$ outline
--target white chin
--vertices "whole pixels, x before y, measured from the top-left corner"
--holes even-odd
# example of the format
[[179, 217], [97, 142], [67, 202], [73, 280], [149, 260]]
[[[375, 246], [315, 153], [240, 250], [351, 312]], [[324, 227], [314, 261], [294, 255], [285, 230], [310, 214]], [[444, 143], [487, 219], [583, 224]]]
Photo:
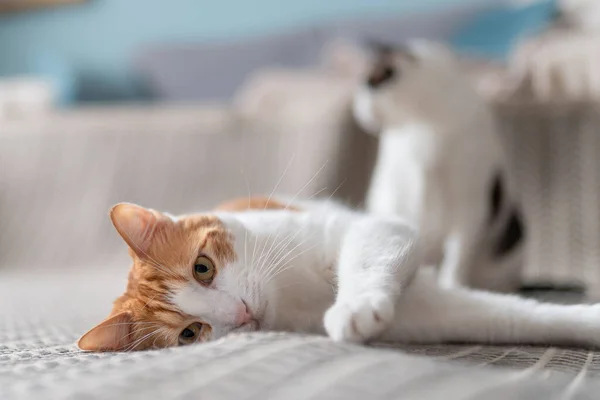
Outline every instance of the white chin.
[[368, 93], [368, 89], [360, 89], [358, 93], [355, 95], [353, 103], [353, 114], [360, 127], [367, 132], [374, 135], [379, 134], [381, 130], [381, 126], [376, 119], [373, 113], [372, 96]]

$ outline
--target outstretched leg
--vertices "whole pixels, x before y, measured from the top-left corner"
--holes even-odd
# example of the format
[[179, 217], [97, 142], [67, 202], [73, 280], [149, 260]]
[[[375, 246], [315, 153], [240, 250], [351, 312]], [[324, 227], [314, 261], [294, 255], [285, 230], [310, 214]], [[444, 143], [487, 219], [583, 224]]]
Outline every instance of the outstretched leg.
[[376, 337], [388, 328], [395, 318], [395, 307], [401, 294], [410, 283], [419, 265], [419, 257], [414, 231], [402, 223], [367, 217], [353, 224], [343, 240], [338, 262], [338, 291], [334, 305], [326, 312], [324, 320], [325, 329], [331, 338], [344, 341], [362, 342]]
[[494, 344], [534, 344], [557, 345], [600, 346], [600, 305], [563, 305], [544, 303], [508, 294], [502, 294], [465, 289], [449, 289], [440, 287], [427, 271], [421, 271], [399, 301], [394, 322], [382, 336], [384, 340], [433, 343], [448, 342], [472, 342]]

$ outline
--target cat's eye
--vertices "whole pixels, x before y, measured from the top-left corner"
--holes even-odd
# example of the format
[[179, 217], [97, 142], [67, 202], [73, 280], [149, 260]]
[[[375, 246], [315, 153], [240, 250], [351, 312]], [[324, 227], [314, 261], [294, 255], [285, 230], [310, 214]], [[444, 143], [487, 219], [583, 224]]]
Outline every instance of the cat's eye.
[[367, 84], [372, 88], [376, 88], [390, 80], [396, 77], [397, 73], [396, 69], [391, 66], [385, 66], [378, 69], [373, 73], [371, 75], [368, 79]]
[[197, 322], [190, 325], [183, 330], [181, 332], [179, 336], [179, 345], [186, 345], [194, 343], [199, 339], [202, 328], [202, 324]]
[[200, 282], [204, 284], [209, 284], [213, 280], [215, 273], [215, 268], [213, 263], [208, 257], [204, 256], [199, 256], [196, 260], [194, 264], [193, 274], [195, 279]]
[[385, 81], [394, 77], [396, 73], [396, 71], [394, 68], [387, 66], [389, 67], [385, 67], [382, 72], [382, 80]]

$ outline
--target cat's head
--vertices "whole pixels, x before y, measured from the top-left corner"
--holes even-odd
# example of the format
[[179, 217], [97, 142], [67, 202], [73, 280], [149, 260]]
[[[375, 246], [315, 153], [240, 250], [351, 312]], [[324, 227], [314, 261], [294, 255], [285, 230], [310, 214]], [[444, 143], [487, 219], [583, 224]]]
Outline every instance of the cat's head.
[[368, 133], [377, 134], [386, 128], [396, 127], [420, 119], [426, 119], [436, 114], [437, 110], [444, 107], [448, 101], [456, 102], [456, 85], [461, 79], [456, 58], [452, 52], [444, 46], [434, 42], [420, 40], [411, 42], [404, 47], [395, 47], [383, 45], [373, 46], [373, 58], [370, 67], [354, 97], [353, 110], [356, 120]]
[[[244, 253], [244, 240], [249, 235], [245, 227], [235, 219], [232, 213], [188, 215], [177, 218], [132, 204], [119, 204], [111, 209], [110, 216], [114, 226], [128, 246], [133, 262], [125, 292], [115, 302], [110, 316], [83, 336], [78, 343], [80, 349], [94, 351], [117, 351], [169, 347], [216, 339], [233, 331], [253, 331], [259, 328], [260, 315], [265, 307], [256, 283], [261, 278], [251, 276], [254, 272], [242, 260]], [[222, 208], [232, 209], [238, 206], [232, 203]]]

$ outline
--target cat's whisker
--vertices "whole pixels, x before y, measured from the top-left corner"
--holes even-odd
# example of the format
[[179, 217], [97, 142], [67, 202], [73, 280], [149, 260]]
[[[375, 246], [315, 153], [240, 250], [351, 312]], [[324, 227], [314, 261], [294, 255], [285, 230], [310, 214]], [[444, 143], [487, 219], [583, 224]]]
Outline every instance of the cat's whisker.
[[297, 265], [298, 264], [290, 264], [293, 260], [311, 250], [317, 246], [318, 246], [318, 243], [313, 244], [315, 245], [310, 246], [299, 253], [295, 255], [284, 263], [283, 265], [276, 267], [279, 268], [274, 274], [270, 276], [265, 284], [269, 282], [273, 279], [278, 275], [287, 270]]
[[[245, 173], [243, 169], [241, 171], [245, 181], [248, 196], [247, 205], [247, 209], [250, 209], [251, 196], [251, 192], [249, 182]], [[244, 243], [244, 260], [246, 263], [248, 259], [247, 256], [247, 246], [248, 234], [248, 230], [249, 229], [245, 228]]]
[[159, 327], [153, 331], [148, 334], [143, 336], [135, 341], [124, 350], [125, 352], [129, 352], [134, 350], [138, 345], [144, 342], [144, 341], [161, 332], [161, 328]]
[[259, 266], [259, 271], [261, 268], [265, 261], [263, 257], [271, 235], [269, 235], [267, 239], [262, 244], [261, 248], [260, 253], [256, 261], [257, 263], [260, 262], [261, 264], [260, 268]]
[[158, 293], [156, 294], [145, 303], [141, 310], [144, 310], [149, 304], [151, 302], [159, 296], [162, 294], [160, 293]]
[[327, 186], [326, 186], [321, 189], [317, 191], [307, 198], [306, 200], [310, 200], [314, 198], [326, 190], [327, 190]]
[[[267, 201], [264, 206], [263, 211], [265, 210], [273, 195], [277, 189], [288, 170], [292, 163], [295, 157], [295, 153], [291, 158], [279, 179], [270, 194]], [[329, 160], [327, 160], [323, 165], [296, 194], [293, 198], [292, 202], [318, 175], [323, 169], [327, 164]], [[259, 256], [259, 261], [262, 256], [271, 236], [270, 232], [267, 239], [264, 243], [262, 250]], [[255, 259], [257, 244], [256, 240], [255, 243], [251, 265], [255, 265]], [[285, 206], [284, 211], [288, 209], [291, 203], [291, 202]], [[258, 269], [261, 270], [264, 263], [264, 258], [261, 264], [261, 268]]]
[[268, 199], [264, 206], [263, 210], [265, 210], [271, 199], [273, 195], [278, 188], [283, 179], [293, 162], [295, 158], [295, 153], [293, 153], [291, 158], [277, 182], [273, 189], [268, 197]]
[[144, 252], [142, 252], [150, 260], [145, 260], [147, 264], [155, 268], [160, 272], [165, 274], [171, 277], [176, 278], [176, 274], [171, 271], [166, 267], [154, 259]]
[[[163, 341], [164, 339], [165, 343], [168, 343], [169, 340], [168, 335], [168, 330], [164, 329], [164, 327], [160, 327], [159, 330], [161, 334], [162, 332]], [[157, 341], [160, 337], [160, 335], [157, 335], [154, 340], [152, 345], [153, 346], [151, 347], [155, 349], [160, 347], [156, 347], [156, 343]]]
[[[298, 229], [288, 235], [278, 243], [275, 254], [273, 254], [273, 260], [277, 260], [282, 251], [285, 251], [286, 247], [293, 241], [302, 230], [303, 229]], [[271, 262], [271, 265], [268, 265], [265, 272], [265, 276], [268, 275], [269, 271], [272, 269], [274, 262]], [[263, 273], [263, 270], [262, 266], [257, 270], [258, 275]]]
[[248, 259], [247, 254], [247, 247], [248, 233], [248, 229], [245, 229], [244, 236], [244, 261], [246, 264]]
[[[103, 326], [108, 327], [109, 327], [125, 325], [129, 325], [132, 323], [128, 322], [123, 322], [119, 323], [114, 323], [106, 325]], [[135, 323], [136, 325], [149, 324], [156, 324], [153, 322], [148, 322], [140, 321]]]
[[[170, 332], [167, 330], [166, 329], [163, 333], [163, 337], [166, 343], [172, 342], [175, 341], [176, 343], [177, 339], [177, 335], [175, 333], [174, 337], [175, 336], [174, 338], [170, 338]], [[172, 334], [171, 336], [173, 336]]]
[[326, 200], [327, 201], [331, 200], [333, 197], [337, 192], [345, 183], [347, 180], [347, 178], [345, 178], [328, 197]]
[[328, 158], [324, 163], [317, 171], [308, 181], [305, 185], [300, 188], [300, 189], [288, 203], [285, 208], [284, 210], [288, 210], [288, 209], [293, 203], [301, 192], [312, 183], [326, 166], [329, 162]]
[[[310, 235], [302, 240], [298, 243], [290, 250], [287, 246], [293, 242], [299, 234], [305, 231], [305, 227], [301, 227], [295, 231], [292, 236], [280, 249], [273, 260], [272, 264], [276, 264], [278, 262], [284, 257], [288, 255], [292, 252], [298, 247], [306, 243], [312, 239], [315, 235]], [[284, 255], [282, 257], [282, 253], [287, 250], [288, 252]]]
[[175, 276], [163, 266], [161, 264], [154, 260], [147, 254], [140, 249], [136, 244], [136, 247], [138, 247], [138, 250], [143, 253], [147, 258], [148, 256], [148, 260], [144, 260], [146, 261], [148, 265], [155, 268], [160, 272], [164, 273], [168, 275]]
[[[290, 241], [294, 239], [294, 238], [297, 234], [293, 234], [293, 232], [278, 242], [277, 239], [279, 235], [279, 231], [277, 231], [276, 236], [273, 240], [271, 246], [269, 250], [263, 259], [261, 265], [258, 269], [258, 273], [261, 273], [270, 255], [278, 249], [283, 246], [284, 248], [288, 243], [285, 242]], [[290, 239], [289, 239], [291, 235], [295, 236]], [[277, 244], [276, 246], [274, 245]]]
[[153, 344], [152, 342], [151, 348], [156, 349], [157, 347], [156, 348], [156, 343], [159, 337], [158, 334], [154, 339]]
[[254, 239], [253, 251], [252, 254], [252, 258], [250, 264], [250, 265], [254, 265], [256, 252], [258, 241], [256, 237]]
[[[155, 322], [147, 322], [141, 321], [134, 324], [139, 325], [144, 325], [146, 326], [139, 327], [136, 329], [131, 331], [122, 337], [122, 339], [129, 338], [127, 337], [133, 336], [144, 330], [153, 328], [154, 327], [159, 327], [159, 324]], [[132, 324], [128, 322], [125, 322], [121, 323], [116, 323], [105, 325], [104, 324], [104, 328], [106, 328], [118, 326], [130, 325]]]
[[[154, 329], [150, 334], [161, 328], [159, 324], [157, 323], [152, 326], [148, 326], [137, 329], [122, 337], [122, 339], [128, 338], [137, 335], [137, 334], [142, 332], [145, 330], [154, 328]], [[127, 346], [129, 347], [127, 348], [136, 346], [140, 343], [138, 338], [138, 340], [136, 340], [134, 345]], [[141, 338], [142, 340], [148, 336], [149, 335], [145, 335]], [[129, 350], [124, 350], [127, 351]]]
[[[134, 335], [144, 330], [149, 329], [156, 326], [160, 326], [160, 324], [156, 322], [146, 322], [148, 323], [142, 322], [137, 322], [136, 321], [135, 326], [137, 329], [132, 330], [129, 335]], [[138, 327], [138, 325], [146, 325], [144, 326]]]
[[256, 258], [256, 253], [258, 246], [258, 241], [256, 237], [254, 239], [254, 243], [252, 255], [252, 259], [250, 264], [253, 266]]
[[163, 333], [163, 337], [166, 343], [167, 342], [168, 344], [169, 340], [169, 333], [170, 332], [166, 331], [164, 332]]
[[[266, 272], [265, 276], [268, 276], [281, 260], [282, 253], [286, 251], [290, 247], [288, 247], [304, 229], [299, 227], [295, 232], [285, 243], [283, 243], [278, 252], [274, 254], [273, 259], [270, 266]], [[307, 239], [300, 241], [300, 243], [290, 250], [288, 252], [286, 255], [291, 251], [295, 250], [298, 247], [303, 244], [311, 238], [307, 238]]]
[[[269, 273], [265, 278], [265, 284], [272, 280], [275, 276], [282, 272], [280, 268], [290, 263], [294, 259], [315, 247], [318, 243], [311, 246], [301, 252], [285, 262], [283, 265], [280, 265], [283, 261], [299, 247], [309, 242], [313, 238], [311, 236], [298, 244], [291, 249], [285, 254], [280, 257], [271, 267], [268, 272]], [[279, 267], [279, 271], [277, 270]]]
[[[261, 250], [257, 260], [260, 264], [257, 269], [258, 276], [264, 276], [266, 281], [270, 281], [278, 272], [276, 272], [278, 265], [282, 263], [285, 258], [300, 246], [306, 242], [304, 241], [294, 247], [281, 257], [281, 255], [303, 229], [300, 229], [280, 240], [276, 238], [272, 241], [268, 250], [266, 250], [267, 245], [271, 237], [270, 233]], [[330, 160], [326, 160], [324, 163], [315, 173], [300, 189], [286, 206], [283, 210], [287, 210], [300, 193], [313, 182], [327, 165]], [[293, 156], [270, 194], [263, 210], [265, 210], [269, 202], [292, 163], [294, 156]], [[312, 195], [309, 199], [316, 196], [327, 188], [327, 186]], [[336, 188], [330, 197], [337, 192], [345, 181]], [[251, 264], [255, 266], [255, 254], [253, 251], [253, 259]], [[256, 240], [255, 242], [255, 251], [256, 249]]]
[[[295, 154], [293, 154], [290, 160], [286, 166], [283, 172], [280, 176], [274, 187], [271, 192], [264, 206], [263, 211], [265, 211], [273, 195], [279, 186], [293, 162], [295, 158]], [[263, 247], [263, 251], [261, 252], [261, 256], [266, 246], [266, 245], [271, 237], [271, 236], [270, 232], [266, 241], [265, 240], [265, 245]], [[252, 265], [254, 265], [254, 253], [253, 256]]]
[[[294, 233], [294, 231], [280, 241], [278, 243], [277, 239], [279, 235], [279, 231], [276, 231], [275, 236], [267, 253], [263, 258], [262, 252], [257, 261], [262, 260], [257, 273], [260, 274], [267, 265], [265, 265], [268, 259], [272, 252], [277, 250], [280, 246], [287, 246], [286, 240], [288, 242], [294, 239], [298, 232]], [[265, 247], [271, 237], [270, 234], [265, 242]]]

